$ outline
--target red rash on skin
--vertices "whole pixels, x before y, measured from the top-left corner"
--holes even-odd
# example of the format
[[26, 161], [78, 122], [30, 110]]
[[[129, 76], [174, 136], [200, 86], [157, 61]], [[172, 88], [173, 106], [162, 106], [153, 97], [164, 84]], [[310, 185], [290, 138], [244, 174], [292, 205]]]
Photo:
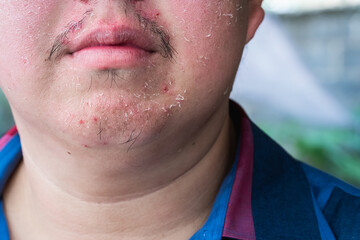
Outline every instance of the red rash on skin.
[[166, 93], [169, 91], [168, 86], [164, 85], [166, 86], [163, 86], [163, 92]]
[[174, 94], [173, 90], [174, 88], [173, 81], [169, 82], [171, 83], [165, 83], [161, 84], [160, 89], [163, 93], [169, 93], [167, 94], [172, 95]]
[[151, 20], [154, 20], [160, 17], [160, 12], [157, 10], [155, 9], [151, 11], [145, 11], [147, 12], [140, 10], [137, 11], [141, 16]]
[[80, 119], [79, 124], [84, 124], [84, 122], [85, 121], [81, 120]]
[[[153, 20], [171, 36], [172, 44], [176, 51], [176, 61], [169, 61], [158, 55], [149, 69], [133, 69], [124, 72], [125, 80], [120, 90], [101, 85], [102, 81], [88, 89], [91, 71], [87, 69], [79, 69], [71, 67], [64, 57], [55, 62], [44, 61], [48, 56], [47, 50], [52, 46], [57, 35], [63, 32], [67, 23], [79, 21], [87, 8], [85, 4], [94, 5], [94, 17], [88, 17], [84, 23], [84, 29], [89, 29], [102, 20], [109, 24], [126, 17], [123, 11], [116, 9], [111, 10], [89, 0], [78, 0], [74, 2], [46, 0], [10, 0], [1, 2], [5, 14], [0, 14], [0, 35], [8, 34], [10, 38], [0, 39], [0, 45], [4, 50], [0, 57], [0, 83], [6, 89], [9, 100], [21, 117], [30, 116], [25, 120], [41, 130], [46, 122], [46, 128], [54, 128], [60, 133], [55, 136], [60, 139], [66, 134], [80, 146], [87, 144], [91, 148], [106, 141], [112, 146], [125, 141], [131, 136], [133, 129], [144, 129], [134, 147], [145, 144], [163, 128], [172, 133], [176, 126], [184, 126], [177, 120], [180, 115], [184, 122], [203, 121], [202, 116], [213, 110], [213, 105], [218, 105], [223, 96], [224, 91], [233, 78], [233, 73], [238, 66], [239, 34], [242, 30], [235, 22], [235, 11], [233, 20], [225, 14], [233, 13], [235, 0], [224, 1], [220, 0], [209, 1], [205, 0], [133, 1], [133, 5], [128, 4], [130, 16], [135, 18], [134, 11], [141, 11], [143, 17]], [[144, 94], [140, 84], [150, 79], [154, 80], [151, 86]], [[75, 86], [76, 82], [67, 81], [74, 76], [84, 82], [84, 88]], [[100, 118], [101, 116], [101, 127], [105, 129], [100, 140], [98, 135]], [[206, 66], [198, 61], [199, 56], [207, 57]], [[186, 102], [176, 95], [184, 95], [187, 89]], [[75, 38], [77, 34], [69, 34], [69, 41]], [[43, 120], [41, 124], [36, 121], [39, 114]], [[28, 59], [29, 63], [24, 69], [24, 59]], [[107, 96], [98, 97], [100, 90]], [[99, 79], [105, 79], [107, 74], [101, 74]], [[30, 100], [26, 101], [18, 96], [26, 96]], [[112, 14], [108, 16], [103, 15], [105, 10]], [[59, 108], [60, 115], [52, 109]], [[208, 89], [214, 89], [210, 97]], [[115, 0], [108, 3], [116, 6]], [[33, 114], [31, 109], [38, 109]], [[220, 16], [221, 12], [227, 16]], [[99, 121], [94, 120], [95, 115]]]

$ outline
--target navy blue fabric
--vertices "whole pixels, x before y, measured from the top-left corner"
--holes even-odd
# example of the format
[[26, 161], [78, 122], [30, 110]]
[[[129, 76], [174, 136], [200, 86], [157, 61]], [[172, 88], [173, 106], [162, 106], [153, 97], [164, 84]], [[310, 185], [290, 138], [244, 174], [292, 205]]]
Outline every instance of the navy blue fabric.
[[252, 194], [252, 207], [256, 236], [257, 240], [270, 239], [302, 239], [343, 240], [360, 239], [360, 190], [310, 166], [297, 161], [290, 156], [279, 146], [253, 124], [254, 150], [254, 162]]
[[289, 239], [294, 240], [320, 240], [321, 238], [315, 212], [313, 208], [311, 192], [305, 175], [301, 167], [299, 162], [293, 160], [285, 151], [253, 124], [254, 160], [252, 195], [252, 209], [256, 238], [259, 240]]
[[322, 234], [323, 239], [329, 240], [336, 239], [360, 239], [360, 190], [329, 175], [305, 164], [302, 165], [302, 166], [310, 184], [314, 198], [314, 206], [316, 210], [318, 218], [320, 230]]
[[360, 201], [360, 189], [354, 187], [326, 173], [312, 167], [308, 165], [302, 163], [302, 168], [303, 168], [308, 180], [317, 202], [321, 210], [325, 210], [324, 209], [335, 187], [337, 187], [341, 189], [347, 193], [357, 197], [358, 197]]
[[324, 215], [329, 222], [329, 224], [333, 231], [335, 236], [339, 240], [343, 240], [360, 239], [360, 198], [356, 196], [347, 193], [341, 189], [337, 187], [335, 187], [329, 200], [327, 204], [324, 209]]
[[315, 212], [318, 222], [319, 229], [321, 237], [322, 240], [336, 240], [336, 239], [331, 228], [328, 223], [322, 211], [319, 206], [313, 193], [314, 192], [311, 192], [313, 204]]

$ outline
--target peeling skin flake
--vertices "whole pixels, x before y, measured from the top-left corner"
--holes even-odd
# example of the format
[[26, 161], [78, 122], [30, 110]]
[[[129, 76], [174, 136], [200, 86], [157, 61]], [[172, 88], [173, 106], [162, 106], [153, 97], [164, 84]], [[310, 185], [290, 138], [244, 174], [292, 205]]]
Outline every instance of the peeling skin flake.
[[[135, 9], [156, 22], [158, 27], [167, 33], [173, 46], [177, 52], [172, 62], [161, 56], [146, 63], [141, 69], [107, 71], [107, 69], [81, 69], [70, 64], [60, 57], [58, 62], [45, 61], [56, 38], [70, 23], [71, 31], [63, 43], [74, 41], [89, 33], [98, 20], [106, 17], [109, 23], [125, 18], [136, 21], [143, 30], [147, 29], [144, 22], [138, 22], [130, 7], [125, 16], [123, 11], [107, 8], [110, 14], [105, 16], [101, 15], [101, 8], [90, 0], [86, 6], [78, 2], [43, 0], [8, 0], [1, 3], [4, 8], [0, 8], [0, 33], [11, 38], [6, 40], [0, 39], [0, 46], [5, 46], [9, 40], [15, 44], [4, 49], [0, 61], [4, 69], [16, 69], [9, 72], [10, 78], [4, 72], [0, 80], [4, 87], [27, 98], [27, 101], [13, 101], [13, 106], [25, 116], [31, 116], [25, 109], [40, 109], [32, 116], [41, 116], [48, 124], [47, 128], [55, 128], [60, 132], [65, 133], [76, 139], [81, 131], [83, 138], [77, 141], [89, 145], [95, 144], [87, 142], [98, 137], [100, 121], [102, 130], [101, 140], [121, 138], [129, 138], [134, 128], [143, 130], [143, 136], [149, 136], [169, 122], [173, 123], [180, 116], [188, 116], [190, 111], [197, 111], [207, 106], [202, 102], [215, 102], [214, 96], [221, 96], [229, 80], [228, 73], [234, 70], [224, 59], [237, 60], [233, 52], [228, 50], [239, 46], [239, 35], [241, 28], [239, 24], [234, 24], [241, 15], [243, 0], [210, 0], [134, 1], [137, 5]], [[208, 91], [213, 91], [205, 99], [202, 94]], [[230, 39], [226, 44], [232, 45], [224, 47], [224, 39]], [[99, 121], [93, 121], [95, 115]], [[85, 124], [78, 124], [81, 119]], [[115, 4], [113, 0], [107, 4]], [[94, 11], [87, 12], [91, 7]], [[15, 59], [11, 63], [8, 59]], [[25, 94], [31, 92], [31, 96]], [[37, 122], [33, 118], [31, 122]], [[53, 122], [55, 126], [49, 126]]]

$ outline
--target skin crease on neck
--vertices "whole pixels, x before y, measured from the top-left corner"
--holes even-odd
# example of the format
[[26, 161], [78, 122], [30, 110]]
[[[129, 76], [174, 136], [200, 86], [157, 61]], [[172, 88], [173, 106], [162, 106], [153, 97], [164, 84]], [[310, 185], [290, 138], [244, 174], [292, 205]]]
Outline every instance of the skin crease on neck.
[[[21, 139], [23, 160], [7, 184], [4, 194], [4, 207], [12, 240], [50, 240], [179, 239], [189, 239], [205, 222], [209, 214], [217, 192], [233, 161], [236, 138], [228, 110], [228, 99], [245, 43], [251, 39], [262, 19], [261, 0], [142, 0], [79, 0], [75, 1], [53, 0], [9, 0], [0, 2], [0, 35], [8, 37], [0, 39], [0, 86], [9, 101]], [[133, 67], [117, 69], [95, 69], [73, 65], [68, 53], [49, 60], [49, 55], [56, 39], [72, 26], [63, 40], [71, 42], [87, 34], [97, 26], [110, 26], [127, 24], [131, 27], [141, 29], [159, 47], [167, 35], [174, 54], [173, 58], [165, 57], [161, 48], [156, 48], [150, 60]], [[143, 25], [139, 19], [147, 19], [153, 30]], [[162, 32], [162, 36], [153, 32]]]

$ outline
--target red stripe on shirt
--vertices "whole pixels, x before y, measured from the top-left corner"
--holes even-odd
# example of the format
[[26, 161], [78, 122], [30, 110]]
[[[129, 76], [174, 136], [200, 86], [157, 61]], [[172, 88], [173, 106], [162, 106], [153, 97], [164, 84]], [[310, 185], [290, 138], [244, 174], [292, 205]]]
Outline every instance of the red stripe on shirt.
[[17, 130], [16, 126], [14, 126], [1, 138], [0, 139], [0, 151], [4, 148], [6, 144], [10, 141], [13, 136], [16, 135], [17, 131]]
[[256, 239], [254, 226], [251, 205], [251, 193], [253, 169], [253, 139], [250, 121], [243, 110], [241, 109], [242, 114], [241, 121], [241, 146], [235, 178], [227, 210], [223, 232], [223, 237], [227, 237], [231, 238], [240, 239], [252, 240]]

